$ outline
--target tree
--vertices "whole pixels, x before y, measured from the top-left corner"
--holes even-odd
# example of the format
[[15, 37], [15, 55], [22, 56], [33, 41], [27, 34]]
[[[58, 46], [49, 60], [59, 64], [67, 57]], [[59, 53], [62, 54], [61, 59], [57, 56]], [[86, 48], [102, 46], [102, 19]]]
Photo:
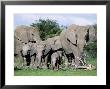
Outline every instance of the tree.
[[91, 43], [90, 42], [87, 46], [86, 45], [84, 49], [88, 56], [93, 57], [91, 58], [96, 58], [97, 56], [97, 42], [95, 41]]
[[39, 30], [40, 36], [42, 40], [47, 40], [45, 39], [50, 38], [56, 36], [60, 34], [62, 30], [59, 25], [55, 20], [45, 19], [47, 20], [40, 19], [38, 20], [36, 20], [35, 23], [32, 23], [31, 26], [39, 28]]
[[[93, 58], [96, 58], [97, 56], [97, 39], [92, 42], [89, 42], [88, 45], [85, 46], [84, 50], [87, 54], [88, 55]], [[97, 24], [94, 24], [93, 27], [94, 27], [96, 32], [95, 33], [97, 36]]]

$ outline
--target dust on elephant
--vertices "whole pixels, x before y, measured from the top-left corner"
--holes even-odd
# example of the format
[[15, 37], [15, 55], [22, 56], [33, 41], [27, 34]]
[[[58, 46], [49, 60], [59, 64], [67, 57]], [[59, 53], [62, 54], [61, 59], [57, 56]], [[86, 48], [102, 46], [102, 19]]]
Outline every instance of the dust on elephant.
[[62, 46], [65, 51], [66, 55], [69, 55], [70, 54], [75, 56], [71, 58], [74, 60], [75, 65], [79, 66], [77, 65], [83, 65], [84, 64], [81, 58], [81, 53], [83, 53], [83, 49], [87, 42], [88, 40], [89, 42], [89, 30], [92, 28], [89, 26], [85, 26], [71, 25], [72, 26], [68, 27], [68, 29], [62, 31], [60, 35], [60, 40], [62, 44]]

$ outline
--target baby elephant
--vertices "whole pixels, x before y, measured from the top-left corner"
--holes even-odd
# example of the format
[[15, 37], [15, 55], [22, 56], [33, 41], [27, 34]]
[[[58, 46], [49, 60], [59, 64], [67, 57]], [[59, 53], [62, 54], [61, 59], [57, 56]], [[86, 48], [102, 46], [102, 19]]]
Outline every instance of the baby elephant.
[[58, 51], [56, 52], [54, 52], [51, 56], [51, 65], [53, 70], [56, 70], [54, 69], [58, 70], [59, 68], [59, 66], [61, 62], [61, 53], [63, 52]]

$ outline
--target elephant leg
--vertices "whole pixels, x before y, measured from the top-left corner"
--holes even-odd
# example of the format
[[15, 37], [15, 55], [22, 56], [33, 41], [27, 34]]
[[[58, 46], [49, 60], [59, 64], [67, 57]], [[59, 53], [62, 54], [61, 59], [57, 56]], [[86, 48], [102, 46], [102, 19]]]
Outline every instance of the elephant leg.
[[35, 62], [36, 60], [36, 56], [32, 56], [31, 59], [30, 67], [33, 68], [37, 67], [36, 66]]
[[78, 47], [74, 47], [73, 54], [74, 54], [75, 62], [75, 67], [80, 66], [80, 62], [81, 63], [79, 59], [80, 59], [80, 53], [81, 53], [79, 48]]
[[74, 67], [75, 65], [75, 57], [73, 53], [72, 52], [71, 59], [71, 67]]
[[44, 57], [46, 58], [43, 58], [44, 62], [43, 68], [47, 68], [48, 58], [47, 60], [48, 56]]
[[55, 63], [52, 58], [51, 65], [51, 66], [54, 71], [55, 67]]
[[68, 61], [68, 67], [71, 67], [72, 61], [71, 52], [70, 54], [66, 54], [66, 55], [68, 59], [67, 63]]
[[50, 68], [51, 60], [51, 56], [50, 53], [47, 57], [47, 68], [49, 69]]
[[66, 68], [68, 68], [68, 59], [65, 55], [64, 60], [65, 69]]
[[30, 56], [29, 56], [26, 58], [27, 66], [30, 66], [31, 60]]
[[75, 57], [75, 64], [76, 68], [78, 66], [80, 66], [81, 61], [80, 63], [80, 58], [77, 54]]
[[75, 65], [75, 59], [72, 59], [72, 67], [76, 66]]
[[41, 68], [41, 58], [38, 58], [38, 66], [36, 67]]
[[56, 69], [59, 70], [59, 58], [57, 58], [56, 61]]
[[35, 63], [35, 68], [38, 68], [39, 64], [38, 66], [38, 59], [39, 61], [38, 57], [35, 58], [35, 62], [34, 65]]
[[82, 64], [85, 65], [86, 63], [86, 59], [85, 61], [86, 53], [85, 55], [83, 51], [81, 54], [81, 56]]

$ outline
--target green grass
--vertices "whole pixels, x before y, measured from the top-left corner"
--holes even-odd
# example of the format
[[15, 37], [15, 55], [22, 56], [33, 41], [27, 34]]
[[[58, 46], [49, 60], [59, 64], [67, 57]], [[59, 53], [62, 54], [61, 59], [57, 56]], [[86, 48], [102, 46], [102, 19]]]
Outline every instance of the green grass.
[[96, 70], [90, 70], [92, 71], [88, 70], [84, 70], [80, 69], [72, 70], [73, 69], [69, 70], [71, 69], [67, 70], [60, 70], [56, 71], [47, 69], [39, 69], [35, 70], [27, 69], [22, 69], [24, 70], [19, 70], [15, 71], [15, 76], [96, 76]]
[[[59, 70], [58, 71], [47, 69], [33, 69], [33, 70], [29, 68], [28, 69], [16, 70], [14, 71], [14, 75], [17, 76], [96, 76], [97, 74], [97, 70], [89, 70], [77, 69], [73, 69]], [[91, 63], [93, 65], [97, 67], [96, 64], [97, 64], [96, 59], [89, 59], [88, 58], [87, 63]]]

